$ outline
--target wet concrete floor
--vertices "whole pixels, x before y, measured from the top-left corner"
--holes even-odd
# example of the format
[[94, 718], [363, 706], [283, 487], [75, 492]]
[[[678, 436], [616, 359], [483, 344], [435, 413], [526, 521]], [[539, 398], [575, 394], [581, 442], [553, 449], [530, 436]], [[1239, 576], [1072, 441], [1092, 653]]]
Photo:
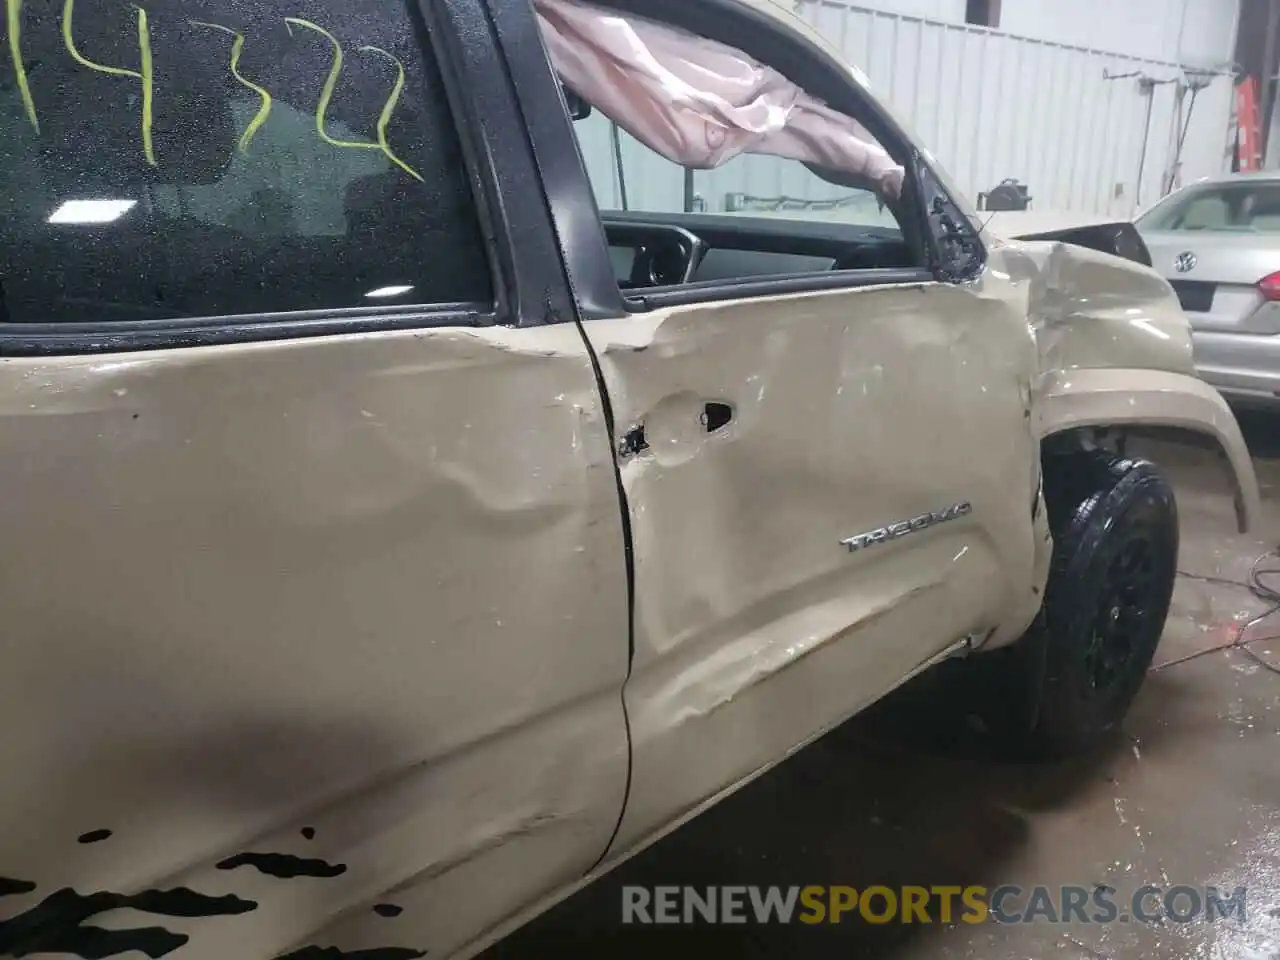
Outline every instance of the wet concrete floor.
[[[1255, 559], [1280, 543], [1280, 418], [1241, 415], [1253, 449], [1266, 509], [1261, 530], [1236, 536], [1231, 503], [1221, 471], [1206, 454], [1157, 445], [1137, 451], [1165, 465], [1176, 486], [1183, 529], [1179, 580], [1162, 647], [1120, 737], [1096, 755], [1050, 766], [1008, 765], [917, 736], [930, 720], [914, 713], [899, 730], [880, 716], [851, 721], [485, 954], [486, 960], [542, 956], [632, 958], [678, 957], [931, 958], [1280, 960], [1280, 638], [1280, 612], [1246, 631], [1247, 649], [1227, 648], [1241, 626], [1270, 607], [1244, 586]], [[1110, 886], [1120, 907], [1143, 885], [1246, 888], [1246, 915], [1181, 923], [996, 923], [868, 924], [855, 916], [837, 925], [622, 926], [621, 889], [625, 884], [655, 885], [935, 885]]]

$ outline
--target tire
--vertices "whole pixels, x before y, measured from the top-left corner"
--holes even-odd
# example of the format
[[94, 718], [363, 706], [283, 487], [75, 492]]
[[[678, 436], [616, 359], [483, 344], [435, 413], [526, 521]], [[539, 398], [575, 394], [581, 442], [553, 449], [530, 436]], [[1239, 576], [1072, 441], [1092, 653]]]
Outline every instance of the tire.
[[1176, 501], [1170, 485], [1153, 464], [1094, 451], [1079, 451], [1047, 458], [1045, 478], [1049, 520], [1055, 543], [1040, 629], [1044, 646], [1044, 675], [1035, 722], [1023, 746], [1029, 757], [1055, 758], [1091, 749], [1119, 727], [1143, 682], [1163, 632], [1174, 587], [1179, 541]]

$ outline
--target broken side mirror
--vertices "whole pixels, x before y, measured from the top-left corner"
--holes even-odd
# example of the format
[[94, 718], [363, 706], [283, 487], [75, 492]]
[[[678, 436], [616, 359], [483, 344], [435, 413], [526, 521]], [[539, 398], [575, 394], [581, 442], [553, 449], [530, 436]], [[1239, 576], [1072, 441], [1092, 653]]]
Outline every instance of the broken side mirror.
[[927, 220], [934, 244], [936, 260], [935, 265], [940, 280], [947, 282], [961, 282], [976, 279], [985, 264], [985, 251], [979, 238], [981, 226], [975, 224], [950, 198], [941, 184], [927, 166], [921, 165], [919, 172], [919, 185], [926, 204]]

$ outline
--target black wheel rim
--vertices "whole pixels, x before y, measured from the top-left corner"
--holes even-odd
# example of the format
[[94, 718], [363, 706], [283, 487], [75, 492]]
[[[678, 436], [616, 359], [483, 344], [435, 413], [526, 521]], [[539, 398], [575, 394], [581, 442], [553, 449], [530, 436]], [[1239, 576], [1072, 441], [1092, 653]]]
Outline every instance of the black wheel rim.
[[1146, 540], [1133, 540], [1127, 544], [1112, 561], [1100, 592], [1093, 628], [1084, 656], [1086, 675], [1092, 688], [1099, 694], [1109, 693], [1128, 675], [1131, 662], [1144, 643], [1145, 633], [1160, 592], [1154, 553]]

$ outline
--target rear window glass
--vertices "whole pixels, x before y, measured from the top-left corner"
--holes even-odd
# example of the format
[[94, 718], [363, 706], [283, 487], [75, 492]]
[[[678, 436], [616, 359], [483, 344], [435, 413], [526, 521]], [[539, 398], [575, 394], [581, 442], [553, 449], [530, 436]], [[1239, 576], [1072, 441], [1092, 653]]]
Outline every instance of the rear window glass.
[[1193, 188], [1171, 199], [1138, 220], [1138, 224], [1142, 229], [1165, 231], [1195, 231], [1280, 233], [1280, 182], [1224, 184]]
[[126, 0], [62, 0], [9, 6], [19, 26], [0, 53], [0, 322], [89, 322], [251, 314], [366, 306], [491, 302], [490, 273], [468, 179], [438, 70], [403, 4], [385, 3], [359, 18], [334, 0], [292, 0], [287, 4], [257, 0], [152, 0], [144, 9]]

